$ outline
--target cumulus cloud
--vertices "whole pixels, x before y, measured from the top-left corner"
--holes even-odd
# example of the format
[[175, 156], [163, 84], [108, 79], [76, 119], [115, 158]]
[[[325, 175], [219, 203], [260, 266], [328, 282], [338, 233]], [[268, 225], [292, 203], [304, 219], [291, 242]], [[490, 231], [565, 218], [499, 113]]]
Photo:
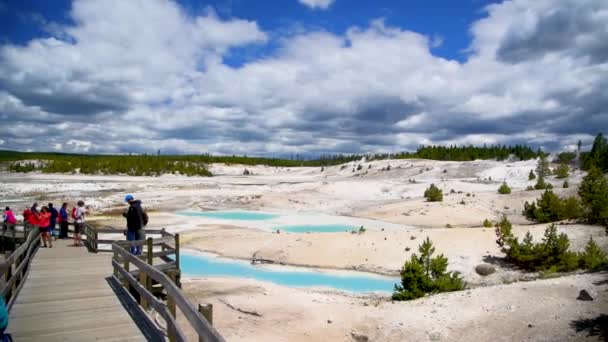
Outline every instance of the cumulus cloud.
[[328, 9], [335, 0], [298, 0], [300, 3], [312, 9]]
[[[74, 2], [71, 15], [76, 25], [62, 26], [55, 37], [32, 40], [23, 46], [5, 45], [0, 48], [0, 135], [5, 141], [3, 148], [125, 153], [160, 150], [177, 153], [337, 153], [411, 150], [421, 144], [527, 143], [552, 149], [574, 145], [579, 138], [588, 143], [599, 130], [608, 128], [608, 64], [604, 55], [608, 3], [597, 1], [574, 2], [567, 0], [509, 1], [487, 7], [487, 16], [471, 25], [472, 40], [467, 61], [461, 62], [435, 56], [432, 51], [442, 40], [372, 20], [364, 27], [352, 27], [340, 34], [323, 31], [303, 31], [278, 41], [279, 48], [270, 55], [233, 68], [222, 61], [232, 48], [267, 43], [271, 35], [260, 30], [257, 23], [236, 18], [222, 20], [211, 11], [194, 18], [172, 1], [154, 0], [103, 2], [82, 0]], [[560, 38], [551, 33], [552, 27], [562, 27]]]

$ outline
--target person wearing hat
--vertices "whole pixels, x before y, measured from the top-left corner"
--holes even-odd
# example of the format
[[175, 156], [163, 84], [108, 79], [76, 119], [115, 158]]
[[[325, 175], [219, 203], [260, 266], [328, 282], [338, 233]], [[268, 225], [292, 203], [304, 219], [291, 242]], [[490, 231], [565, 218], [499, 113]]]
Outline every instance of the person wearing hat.
[[84, 206], [85, 202], [81, 200], [76, 204], [78, 205], [73, 212], [75, 233], [74, 238], [74, 246], [82, 246], [82, 241], [81, 234], [84, 228], [85, 221], [85, 217], [87, 212], [86, 208]]
[[[141, 206], [141, 201], [135, 199], [131, 194], [125, 196], [124, 201], [129, 204], [129, 208], [123, 215], [127, 221], [127, 241], [136, 241], [145, 240], [146, 236], [144, 227], [147, 225], [148, 220], [148, 216], [144, 209]], [[130, 252], [135, 255], [141, 255], [142, 251], [142, 246], [130, 246]]]

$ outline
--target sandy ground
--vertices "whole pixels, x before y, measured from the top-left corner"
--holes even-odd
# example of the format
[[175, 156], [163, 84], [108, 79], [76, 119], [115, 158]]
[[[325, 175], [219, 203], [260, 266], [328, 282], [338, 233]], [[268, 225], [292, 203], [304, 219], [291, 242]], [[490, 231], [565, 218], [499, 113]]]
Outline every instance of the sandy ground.
[[[593, 274], [500, 285], [459, 292], [441, 294], [409, 302], [392, 302], [382, 298], [349, 296], [341, 294], [288, 288], [266, 283], [244, 280], [210, 278], [206, 279], [194, 279], [184, 283], [184, 288], [193, 302], [214, 304], [214, 324], [229, 341], [358, 341], [354, 338], [364, 336], [371, 341], [562, 341], [601, 340], [607, 334], [608, 284], [605, 274]], [[600, 298], [593, 302], [576, 301], [580, 288], [590, 288], [600, 293]], [[237, 309], [251, 313], [241, 313]]]
[[[0, 202], [20, 210], [34, 202], [74, 203], [81, 198], [90, 206], [92, 215], [89, 219], [99, 225], [123, 227], [124, 194], [131, 193], [141, 200], [150, 213], [150, 229], [163, 227], [181, 234], [184, 248], [215, 253], [220, 256], [249, 260], [255, 255], [279, 264], [346, 270], [356, 270], [395, 275], [425, 237], [429, 237], [440, 252], [449, 258], [449, 268], [462, 273], [471, 289], [463, 292], [438, 295], [407, 303], [392, 303], [376, 296], [291, 288], [245, 279], [227, 278], [185, 279], [184, 290], [197, 302], [209, 301], [216, 304], [216, 324], [229, 341], [350, 341], [363, 334], [373, 341], [469, 340], [492, 341], [533, 340], [537, 341], [600, 340], [606, 336], [606, 330], [591, 331], [596, 321], [576, 321], [595, 318], [606, 327], [607, 304], [606, 274], [564, 276], [554, 279], [521, 282], [539, 275], [521, 273], [500, 263], [501, 253], [496, 246], [494, 230], [481, 227], [484, 219], [496, 220], [506, 214], [513, 223], [515, 233], [522, 236], [529, 230], [540, 241], [546, 225], [532, 225], [520, 215], [525, 201], [534, 201], [542, 191], [524, 191], [535, 182], [527, 179], [529, 171], [535, 168], [536, 161], [514, 162], [479, 161], [469, 162], [442, 162], [423, 160], [384, 160], [368, 162], [353, 162], [340, 166], [322, 168], [280, 168], [259, 166], [211, 165], [215, 178], [177, 176], [145, 177], [0, 173]], [[282, 215], [274, 221], [242, 221], [183, 216], [178, 212], [223, 209], [257, 210]], [[608, 239], [602, 227], [562, 223], [558, 229], [570, 237], [573, 250], [581, 250], [591, 235], [607, 251]], [[365, 226], [366, 233], [276, 233], [277, 226], [293, 224], [346, 224], [354, 227]], [[560, 196], [575, 195], [583, 174], [576, 170], [569, 178], [570, 189], [561, 189], [562, 180], [549, 179]], [[444, 202], [428, 204], [422, 195], [431, 182], [444, 191]], [[484, 278], [474, 272], [475, 266], [484, 262], [493, 263], [498, 271]], [[592, 288], [599, 294], [594, 302], [576, 301], [580, 288]], [[504, 180], [513, 188], [512, 195], [498, 195], [497, 189]], [[262, 313], [261, 317], [239, 313], [223, 303]], [[245, 168], [253, 173], [249, 176], [241, 175]]]

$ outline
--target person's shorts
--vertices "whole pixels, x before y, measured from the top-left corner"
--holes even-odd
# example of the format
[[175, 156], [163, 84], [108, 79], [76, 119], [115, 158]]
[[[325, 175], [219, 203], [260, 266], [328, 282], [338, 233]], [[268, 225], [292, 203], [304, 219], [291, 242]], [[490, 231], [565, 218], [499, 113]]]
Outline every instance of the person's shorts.
[[39, 227], [40, 234], [41, 233], [45, 233], [49, 232], [49, 227]]
[[75, 223], [74, 226], [75, 232], [76, 234], [80, 234], [81, 233], [83, 229], [84, 223]]

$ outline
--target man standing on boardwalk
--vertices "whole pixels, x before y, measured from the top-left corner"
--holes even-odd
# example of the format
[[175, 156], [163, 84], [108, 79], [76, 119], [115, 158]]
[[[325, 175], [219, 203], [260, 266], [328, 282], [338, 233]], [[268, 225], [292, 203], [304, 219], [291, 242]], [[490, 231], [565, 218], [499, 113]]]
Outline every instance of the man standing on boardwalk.
[[83, 229], [84, 231], [85, 218], [87, 211], [84, 206], [85, 202], [81, 200], [76, 204], [78, 205], [75, 209], [73, 214], [74, 222], [75, 233], [74, 238], [74, 246], [82, 246], [82, 240], [81, 236]]
[[59, 215], [58, 211], [54, 208], [52, 203], [48, 203], [48, 208], [50, 213], [51, 213], [49, 230], [50, 238], [55, 239], [56, 239], [57, 236], [55, 231], [57, 220]]
[[[141, 200], [135, 200], [132, 195], [126, 195], [125, 200], [129, 205], [128, 211], [124, 212], [123, 215], [127, 220], [127, 241], [138, 241], [145, 240], [146, 236], [144, 227], [148, 221], [148, 215], [141, 206]], [[130, 246], [130, 252], [135, 255], [141, 255], [142, 251], [142, 246]]]
[[68, 204], [67, 203], [63, 203], [61, 208], [59, 212], [60, 230], [59, 239], [64, 239], [68, 237], [68, 220], [69, 220], [67, 208]]

